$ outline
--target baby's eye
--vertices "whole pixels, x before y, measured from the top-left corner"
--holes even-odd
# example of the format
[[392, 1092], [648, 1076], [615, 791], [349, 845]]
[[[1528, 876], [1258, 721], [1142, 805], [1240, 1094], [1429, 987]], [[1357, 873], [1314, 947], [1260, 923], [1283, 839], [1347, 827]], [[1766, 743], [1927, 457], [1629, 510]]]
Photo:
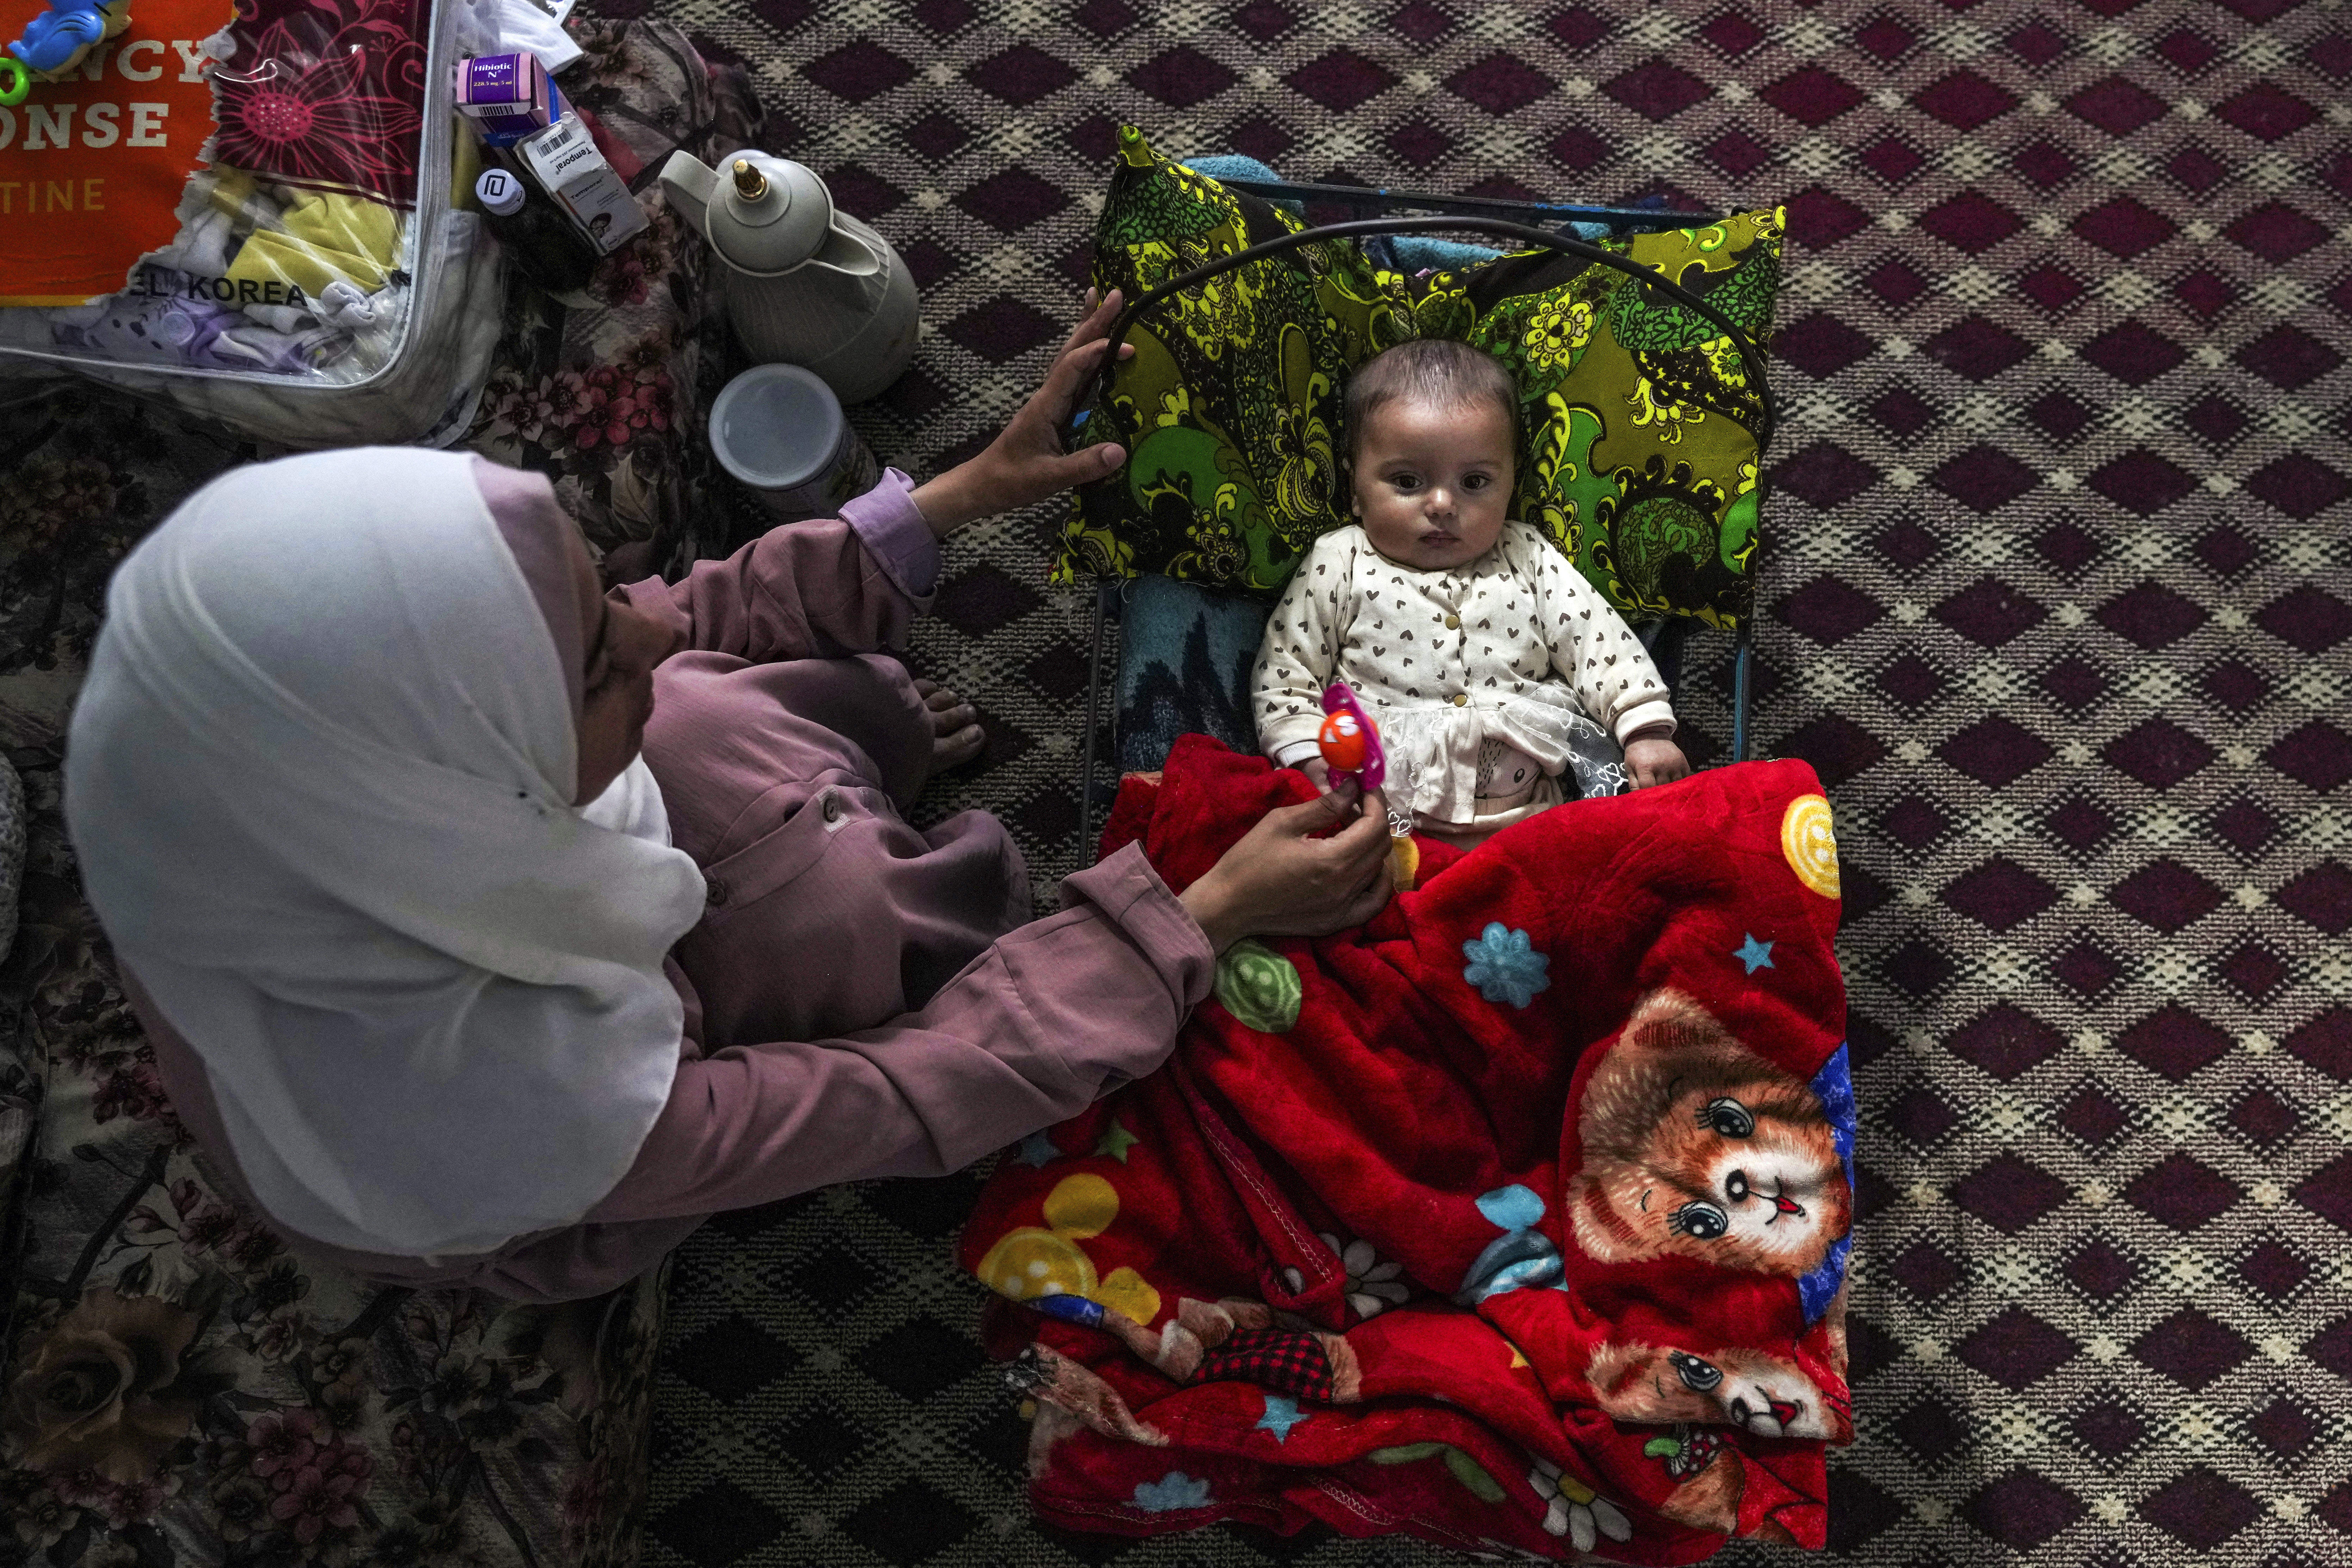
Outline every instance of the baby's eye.
[[1401, 491], [1410, 492], [1418, 489], [1421, 481], [1419, 476], [1411, 474], [1394, 475], [1391, 480], [1392, 487]]
[[1465, 491], [1475, 493], [1490, 487], [1494, 480], [1488, 476], [1478, 473], [1465, 476], [1462, 485]]

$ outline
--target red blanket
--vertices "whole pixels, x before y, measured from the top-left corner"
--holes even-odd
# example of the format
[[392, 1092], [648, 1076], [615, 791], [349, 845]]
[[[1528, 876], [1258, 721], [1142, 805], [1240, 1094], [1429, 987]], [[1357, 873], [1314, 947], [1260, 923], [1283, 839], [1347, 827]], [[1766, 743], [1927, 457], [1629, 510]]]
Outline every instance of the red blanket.
[[[987, 1186], [961, 1245], [961, 1262], [998, 1292], [989, 1339], [1033, 1401], [1032, 1497], [1042, 1517], [1072, 1528], [1142, 1535], [1234, 1518], [1287, 1532], [1317, 1519], [1350, 1536], [1407, 1531], [1463, 1550], [1564, 1559], [1573, 1547], [1635, 1563], [1693, 1563], [1735, 1534], [1822, 1545], [1825, 1444], [1852, 1440], [1842, 1316], [1853, 1124], [1836, 963], [1837, 864], [1827, 804], [1804, 763], [1777, 761], [1711, 770], [1669, 786], [1546, 812], [1465, 855], [1423, 839], [1418, 883], [1363, 930], [1320, 941], [1237, 944], [1165, 1069], [1018, 1146]], [[1129, 780], [1105, 836], [1105, 852], [1137, 838], [1171, 888], [1188, 886], [1265, 810], [1310, 794], [1300, 776], [1187, 736], [1158, 785]]]

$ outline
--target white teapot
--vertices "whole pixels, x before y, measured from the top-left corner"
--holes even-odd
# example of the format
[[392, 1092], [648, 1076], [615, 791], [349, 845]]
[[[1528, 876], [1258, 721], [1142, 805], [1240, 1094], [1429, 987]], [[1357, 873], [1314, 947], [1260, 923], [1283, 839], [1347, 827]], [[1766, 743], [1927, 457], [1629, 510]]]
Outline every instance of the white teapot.
[[669, 201], [707, 239], [721, 264], [715, 274], [730, 323], [744, 350], [757, 362], [798, 363], [824, 380], [843, 404], [859, 403], [880, 393], [905, 370], [916, 347], [919, 323], [917, 290], [907, 265], [881, 234], [838, 210], [821, 179], [799, 163], [748, 149], [731, 159], [725, 177], [686, 152], [673, 153], [659, 178]]

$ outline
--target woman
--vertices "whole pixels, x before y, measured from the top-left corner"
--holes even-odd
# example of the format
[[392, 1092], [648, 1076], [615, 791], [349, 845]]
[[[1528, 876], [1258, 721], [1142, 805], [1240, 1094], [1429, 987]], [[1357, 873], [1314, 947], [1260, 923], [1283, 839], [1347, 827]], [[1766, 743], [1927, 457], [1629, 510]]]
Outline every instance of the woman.
[[1032, 922], [1021, 858], [994, 818], [971, 812], [919, 833], [900, 817], [934, 763], [977, 749], [970, 709], [915, 683], [893, 657], [932, 590], [947, 533], [1115, 470], [1118, 447], [1062, 456], [1054, 432], [1102, 355], [1116, 294], [1073, 334], [1043, 388], [983, 455], [919, 488], [895, 471], [838, 520], [786, 526], [670, 586], [653, 579], [603, 595], [583, 544], [541, 479], [448, 454], [388, 449], [322, 454], [233, 471], [193, 497], [122, 564], [71, 731], [66, 806], [86, 880], [176, 1108], [220, 1178], [299, 1245], [389, 1282], [474, 1285], [539, 1301], [599, 1293], [642, 1271], [710, 1214], [852, 1178], [944, 1173], [1064, 1117], [1163, 1059], [1223, 948], [1244, 934], [1322, 933], [1368, 920], [1386, 898], [1382, 813], [1333, 799], [1274, 814], [1180, 898], [1131, 847], [1065, 882], [1063, 912]]

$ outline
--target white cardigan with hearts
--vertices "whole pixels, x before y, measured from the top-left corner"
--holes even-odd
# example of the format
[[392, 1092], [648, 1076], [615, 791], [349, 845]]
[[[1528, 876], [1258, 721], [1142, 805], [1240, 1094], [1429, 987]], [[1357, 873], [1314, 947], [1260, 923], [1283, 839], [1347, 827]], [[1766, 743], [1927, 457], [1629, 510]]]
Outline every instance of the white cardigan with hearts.
[[1277, 763], [1287, 765], [1311, 754], [1322, 721], [1321, 693], [1334, 679], [1346, 679], [1374, 721], [1409, 802], [1392, 786], [1391, 804], [1440, 822], [1466, 823], [1475, 816], [1480, 748], [1491, 739], [1526, 753], [1554, 777], [1568, 765], [1567, 735], [1581, 722], [1597, 722], [1622, 744], [1644, 730], [1671, 733], [1675, 721], [1664, 679], [1625, 622], [1536, 529], [1512, 521], [1485, 556], [1450, 571], [1421, 571], [1381, 557], [1359, 524], [1323, 535], [1300, 564], [1269, 621], [1253, 675], [1253, 700], [1260, 745]]

